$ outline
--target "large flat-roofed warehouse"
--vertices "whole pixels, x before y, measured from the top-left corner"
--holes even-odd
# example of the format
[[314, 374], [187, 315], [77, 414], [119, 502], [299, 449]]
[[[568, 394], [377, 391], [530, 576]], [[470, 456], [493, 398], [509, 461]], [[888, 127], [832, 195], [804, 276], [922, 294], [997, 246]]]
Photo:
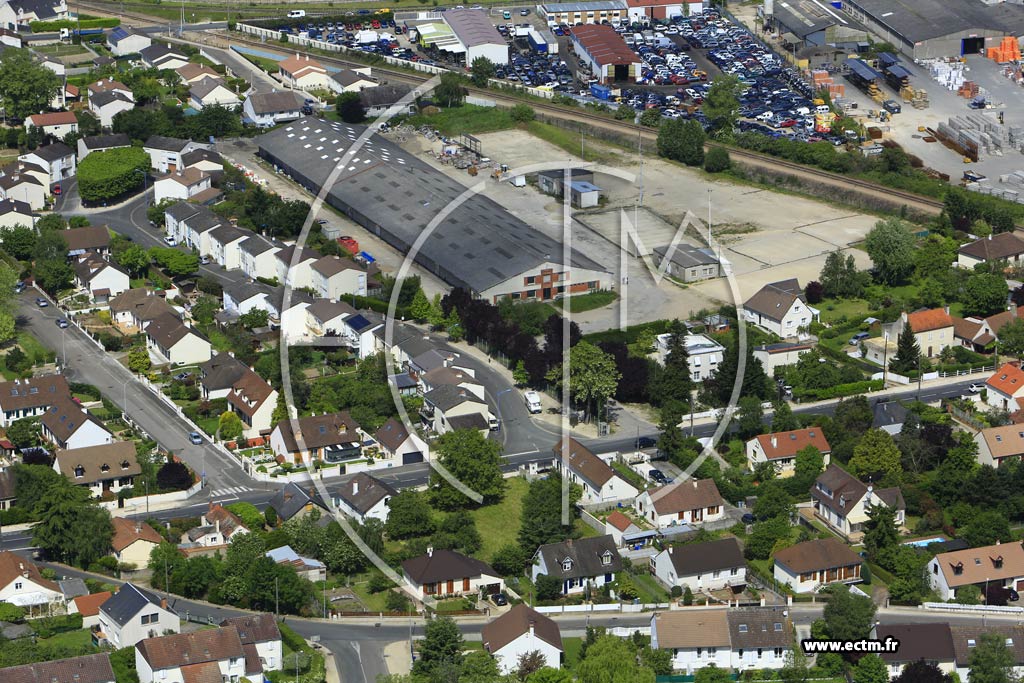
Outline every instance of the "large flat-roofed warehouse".
[[[425, 240], [415, 258], [417, 264], [451, 285], [462, 287], [493, 302], [501, 298], [549, 300], [572, 294], [613, 288], [612, 275], [596, 262], [574, 251], [566, 265], [562, 244], [529, 225], [486, 196], [475, 194], [456, 206]], [[376, 134], [346, 163], [325, 201], [406, 255], [431, 221], [466, 191], [465, 186]], [[316, 194], [365, 127], [307, 117], [256, 138], [259, 154]]]
[[615, 25], [627, 19], [628, 7], [625, 0], [595, 0], [586, 2], [553, 3], [543, 4], [538, 7], [538, 14], [546, 19], [549, 26], [553, 26], [561, 24], [573, 25], [580, 24], [598, 24], [605, 20]]
[[497, 65], [507, 65], [509, 60], [509, 48], [506, 41], [497, 30], [484, 11], [469, 9], [452, 9], [443, 13], [440, 20], [436, 19], [420, 22], [407, 22], [407, 26], [416, 31], [418, 41], [425, 47], [432, 47], [438, 50], [460, 56], [467, 67], [478, 57], [485, 57]]
[[882, 40], [897, 46], [901, 52], [916, 59], [923, 59], [985, 53], [986, 48], [997, 47], [1003, 37], [1020, 38], [1024, 33], [1024, 6], [1007, 2], [996, 4], [987, 4], [981, 0], [844, 0], [843, 7], [850, 15], [863, 23]]
[[575, 27], [572, 33], [572, 42], [574, 50], [580, 61], [589, 67], [593, 75], [603, 84], [625, 81], [636, 81], [641, 75], [641, 59], [625, 43], [623, 39], [611, 26], [596, 24]]

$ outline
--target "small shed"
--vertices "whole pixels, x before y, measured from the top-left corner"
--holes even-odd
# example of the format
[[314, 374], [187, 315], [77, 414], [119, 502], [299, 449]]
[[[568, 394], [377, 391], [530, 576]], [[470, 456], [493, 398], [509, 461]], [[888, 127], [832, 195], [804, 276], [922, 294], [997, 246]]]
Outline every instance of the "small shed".
[[570, 186], [571, 204], [577, 208], [589, 208], [598, 206], [600, 198], [601, 188], [589, 182], [577, 180], [573, 180]]

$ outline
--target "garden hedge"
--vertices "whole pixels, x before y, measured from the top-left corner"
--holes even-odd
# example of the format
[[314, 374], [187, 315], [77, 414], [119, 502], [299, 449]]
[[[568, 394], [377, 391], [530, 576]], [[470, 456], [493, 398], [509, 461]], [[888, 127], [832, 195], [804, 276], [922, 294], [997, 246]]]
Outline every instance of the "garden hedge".
[[142, 148], [126, 147], [91, 153], [79, 163], [77, 173], [80, 195], [83, 200], [91, 202], [100, 202], [121, 196], [142, 186], [150, 167], [150, 157]]

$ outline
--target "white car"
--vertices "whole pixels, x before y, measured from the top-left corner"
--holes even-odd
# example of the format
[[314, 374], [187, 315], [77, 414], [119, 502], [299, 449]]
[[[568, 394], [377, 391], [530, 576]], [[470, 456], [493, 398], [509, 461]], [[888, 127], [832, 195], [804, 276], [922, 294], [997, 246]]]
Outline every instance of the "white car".
[[169, 246], [174, 247], [172, 246], [176, 246], [176, 239], [172, 236], [166, 236], [163, 241]]
[[977, 383], [973, 383], [969, 385], [968, 390], [970, 393], [975, 394], [980, 393], [984, 387], [984, 385]]

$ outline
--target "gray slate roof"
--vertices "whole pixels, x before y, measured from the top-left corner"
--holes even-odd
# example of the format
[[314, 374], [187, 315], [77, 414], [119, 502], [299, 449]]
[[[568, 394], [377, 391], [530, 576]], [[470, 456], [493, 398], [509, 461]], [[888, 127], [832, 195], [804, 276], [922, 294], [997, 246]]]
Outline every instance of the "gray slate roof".
[[442, 385], [424, 394], [424, 401], [444, 412], [465, 402], [484, 404], [478, 397], [467, 390], [461, 387], [453, 385]]
[[290, 482], [283, 488], [269, 501], [269, 506], [273, 507], [278, 516], [282, 521], [286, 521], [294, 516], [310, 502], [327, 511], [327, 507], [323, 502], [315, 488], [311, 484], [306, 488], [301, 487], [294, 482]]
[[[100, 607], [101, 612], [106, 613], [118, 626], [123, 626], [148, 605], [161, 606], [161, 598], [155, 594], [132, 583], [126, 583]], [[174, 612], [168, 606], [169, 611]]]
[[[592, 577], [620, 571], [623, 565], [614, 540], [610, 534], [602, 536], [583, 538], [540, 546], [537, 553], [543, 557], [549, 575], [562, 579]], [[607, 552], [610, 556], [610, 564], [604, 564], [603, 558]], [[563, 564], [565, 560], [571, 560], [571, 566], [567, 571]]]

